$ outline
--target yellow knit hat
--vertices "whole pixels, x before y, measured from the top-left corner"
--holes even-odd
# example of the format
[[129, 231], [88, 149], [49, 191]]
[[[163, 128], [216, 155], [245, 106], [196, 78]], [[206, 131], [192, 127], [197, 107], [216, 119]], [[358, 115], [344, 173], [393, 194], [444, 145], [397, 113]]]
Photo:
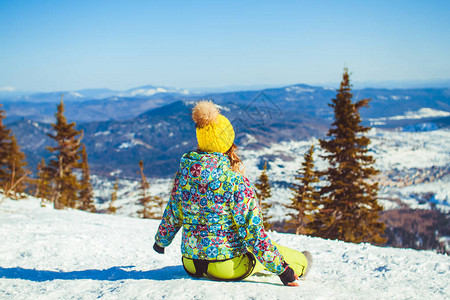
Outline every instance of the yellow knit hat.
[[211, 101], [198, 101], [193, 109], [192, 117], [196, 125], [196, 132], [199, 150], [207, 152], [217, 152], [224, 153], [230, 149], [234, 141], [235, 135], [232, 125], [227, 118], [220, 114], [219, 110]]

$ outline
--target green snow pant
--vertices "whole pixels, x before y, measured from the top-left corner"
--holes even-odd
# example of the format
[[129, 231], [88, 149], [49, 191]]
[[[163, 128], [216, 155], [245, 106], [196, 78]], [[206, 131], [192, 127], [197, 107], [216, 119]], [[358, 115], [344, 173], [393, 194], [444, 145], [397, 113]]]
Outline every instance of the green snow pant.
[[[206, 277], [213, 280], [232, 281], [241, 280], [265, 269], [264, 265], [259, 262], [249, 251], [241, 256], [223, 261], [211, 262], [199, 260], [195, 260], [183, 257], [182, 260], [184, 268], [188, 274], [194, 277]], [[274, 243], [282, 255], [284, 259], [299, 277], [303, 275], [307, 266], [307, 260], [303, 253]]]

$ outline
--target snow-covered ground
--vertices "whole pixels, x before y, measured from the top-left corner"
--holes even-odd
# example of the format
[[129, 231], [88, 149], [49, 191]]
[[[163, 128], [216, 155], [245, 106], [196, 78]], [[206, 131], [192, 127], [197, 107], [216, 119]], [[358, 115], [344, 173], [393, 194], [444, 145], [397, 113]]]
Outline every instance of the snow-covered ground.
[[6, 199], [0, 206], [0, 299], [226, 299], [450, 299], [450, 257], [429, 251], [419, 251], [408, 249], [380, 248], [366, 244], [356, 244], [271, 232], [270, 237], [278, 243], [300, 250], [307, 249], [314, 255], [314, 265], [307, 279], [300, 282], [300, 287], [284, 287], [277, 276], [263, 272], [240, 282], [216, 282], [200, 279], [191, 279], [181, 267], [180, 244], [180, 234], [162, 256], [151, 250], [159, 221], [88, 213], [74, 210], [58, 211], [48, 207], [40, 207], [39, 200], [30, 197], [26, 200], [16, 201]]

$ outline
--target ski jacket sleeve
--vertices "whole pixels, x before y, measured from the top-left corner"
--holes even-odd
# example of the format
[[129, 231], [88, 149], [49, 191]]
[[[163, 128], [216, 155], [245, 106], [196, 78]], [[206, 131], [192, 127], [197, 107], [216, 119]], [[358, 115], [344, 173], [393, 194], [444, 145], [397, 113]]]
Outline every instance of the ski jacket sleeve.
[[279, 251], [267, 235], [264, 229], [257, 197], [253, 187], [250, 183], [248, 179], [241, 175], [238, 175], [234, 180], [234, 186], [233, 201], [231, 201], [232, 216], [238, 230], [239, 236], [243, 241], [248, 250], [252, 252], [259, 261], [270, 271], [278, 275], [282, 274], [288, 267]]
[[161, 222], [158, 228], [158, 231], [155, 237], [155, 243], [159, 246], [164, 248], [171, 244], [172, 241], [176, 234], [182, 226], [183, 222], [182, 218], [182, 214], [181, 203], [177, 192], [180, 174], [178, 172], [175, 177], [174, 184], [168, 203], [163, 214]]

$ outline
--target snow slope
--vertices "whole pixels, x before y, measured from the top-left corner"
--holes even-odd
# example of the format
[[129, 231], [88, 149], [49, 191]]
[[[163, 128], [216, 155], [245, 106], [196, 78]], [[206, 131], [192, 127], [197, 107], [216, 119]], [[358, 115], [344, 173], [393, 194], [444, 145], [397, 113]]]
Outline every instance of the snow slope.
[[450, 257], [429, 251], [419, 251], [407, 249], [380, 248], [365, 244], [354, 244], [272, 232], [270, 236], [277, 242], [300, 250], [307, 249], [314, 255], [315, 263], [308, 278], [297, 287], [283, 287], [278, 277], [267, 273], [261, 273], [240, 282], [214, 282], [202, 279], [195, 280], [186, 275], [180, 263], [180, 234], [166, 251], [165, 255], [156, 254], [152, 249], [158, 221], [116, 216], [93, 214], [71, 210], [60, 211], [40, 207], [39, 200], [31, 198], [20, 201], [6, 200], [0, 204], [0, 289], [0, 299], [208, 299], [212, 297], [221, 299], [450, 299]]

